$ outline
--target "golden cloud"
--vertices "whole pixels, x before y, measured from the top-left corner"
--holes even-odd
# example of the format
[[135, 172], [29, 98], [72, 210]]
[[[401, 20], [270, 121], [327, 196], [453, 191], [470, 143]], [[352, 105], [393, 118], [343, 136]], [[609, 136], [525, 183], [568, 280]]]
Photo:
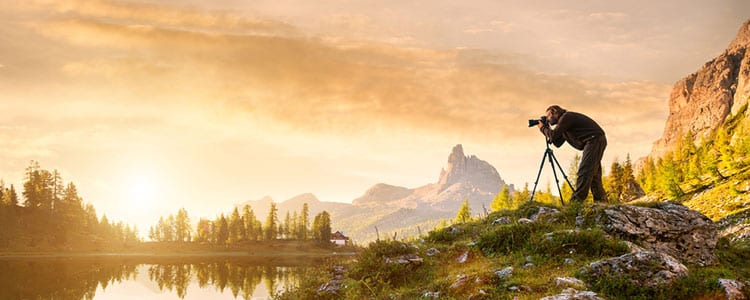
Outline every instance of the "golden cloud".
[[[256, 27], [238, 33], [235, 19], [221, 14], [217, 16], [195, 11], [185, 11], [172, 15], [165, 8], [146, 5], [127, 5], [101, 1], [88, 5], [81, 1], [69, 1], [57, 7], [60, 12], [71, 12], [73, 7], [83, 7], [75, 12], [86, 17], [69, 17], [41, 23], [37, 29], [39, 33], [87, 52], [97, 53], [97, 57], [66, 62], [62, 68], [68, 76], [100, 76], [117, 89], [136, 89], [152, 101], [176, 101], [171, 99], [214, 106], [217, 102], [228, 111], [268, 119], [300, 131], [357, 134], [378, 128], [410, 128], [423, 132], [454, 135], [481, 139], [489, 131], [504, 139], [528, 135], [525, 120], [540, 115], [548, 105], [557, 103], [577, 111], [587, 112], [614, 121], [628, 123], [631, 128], [617, 131], [620, 136], [639, 131], [639, 124], [663, 122], [665, 86], [646, 82], [617, 83], [578, 78], [568, 75], [539, 73], [525, 69], [517, 56], [497, 57], [485, 52], [466, 50], [444, 50], [409, 48], [390, 45], [326, 40], [295, 35], [256, 33]], [[198, 29], [170, 26], [190, 21], [217, 29], [210, 32]], [[614, 107], [619, 111], [615, 116], [608, 116]], [[272, 21], [251, 23], [278, 24]], [[101, 48], [106, 49], [108, 54], [101, 55]], [[162, 13], [174, 17], [160, 18]]]

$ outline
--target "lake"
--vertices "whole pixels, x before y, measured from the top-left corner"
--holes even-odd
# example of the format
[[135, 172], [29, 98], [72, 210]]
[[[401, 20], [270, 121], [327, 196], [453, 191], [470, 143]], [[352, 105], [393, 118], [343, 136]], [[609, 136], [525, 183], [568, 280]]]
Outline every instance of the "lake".
[[214, 256], [204, 257], [196, 255], [175, 257], [152, 257], [101, 255], [55, 256], [42, 256], [0, 257], [0, 299], [188, 299], [270, 299], [271, 295], [295, 284], [308, 270], [328, 264], [333, 258], [293, 256], [276, 257]]

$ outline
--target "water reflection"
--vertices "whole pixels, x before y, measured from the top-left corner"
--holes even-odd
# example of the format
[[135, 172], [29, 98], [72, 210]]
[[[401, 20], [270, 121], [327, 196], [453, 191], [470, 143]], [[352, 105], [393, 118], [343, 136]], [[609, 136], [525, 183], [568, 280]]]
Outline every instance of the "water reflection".
[[[289, 285], [294, 284], [308, 269], [324, 263], [323, 259], [299, 258], [293, 259], [267, 258], [216, 258], [212, 259], [180, 258], [159, 259], [127, 258], [108, 258], [104, 257], [88, 258], [78, 257], [74, 258], [0, 258], [0, 299], [94, 299], [97, 292], [106, 294], [108, 287], [125, 282], [148, 280], [162, 292], [175, 293], [181, 300], [187, 296], [188, 287], [196, 285], [203, 289], [212, 289], [219, 295], [229, 291], [235, 298], [252, 299], [256, 290], [262, 283], [265, 291], [278, 291]], [[143, 298], [152, 298], [154, 295], [143, 295]]]

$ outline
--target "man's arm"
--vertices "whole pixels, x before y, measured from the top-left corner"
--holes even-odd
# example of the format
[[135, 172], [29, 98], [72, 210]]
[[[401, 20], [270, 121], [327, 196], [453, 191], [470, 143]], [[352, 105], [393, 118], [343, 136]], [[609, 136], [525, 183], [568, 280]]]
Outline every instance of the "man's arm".
[[550, 128], [548, 124], [542, 124], [542, 122], [539, 122], [538, 126], [540, 130], [548, 139], [551, 142], [557, 147], [561, 147], [565, 140], [563, 134], [568, 128], [571, 125], [564, 121], [564, 114], [558, 122], [555, 129]]

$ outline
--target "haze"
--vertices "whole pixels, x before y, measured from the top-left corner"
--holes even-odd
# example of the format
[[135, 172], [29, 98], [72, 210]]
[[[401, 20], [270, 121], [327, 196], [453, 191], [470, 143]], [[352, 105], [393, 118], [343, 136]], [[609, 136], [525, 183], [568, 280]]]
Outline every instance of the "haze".
[[[92, 0], [30, 1], [0, 0], [0, 22], [0, 176], [21, 191], [24, 169], [32, 159], [39, 161], [43, 169], [59, 169], [65, 181], [75, 182], [82, 197], [111, 219], [136, 224], [142, 233], [160, 217], [185, 206], [195, 220], [228, 211], [236, 204], [268, 195], [279, 201], [310, 191], [322, 200], [348, 202], [379, 182], [412, 188], [436, 181], [453, 145], [462, 143], [466, 152], [494, 164], [505, 181], [520, 186], [534, 180], [545, 145], [537, 130], [526, 128], [526, 120], [540, 116], [548, 105], [555, 104], [593, 116], [604, 128], [610, 142], [603, 163], [646, 155], [663, 130], [671, 85], [726, 49], [750, 10], [748, 1], [470, 1], [210, 1], [102, 1]], [[563, 165], [568, 165], [575, 151], [567, 145], [556, 151]]]

